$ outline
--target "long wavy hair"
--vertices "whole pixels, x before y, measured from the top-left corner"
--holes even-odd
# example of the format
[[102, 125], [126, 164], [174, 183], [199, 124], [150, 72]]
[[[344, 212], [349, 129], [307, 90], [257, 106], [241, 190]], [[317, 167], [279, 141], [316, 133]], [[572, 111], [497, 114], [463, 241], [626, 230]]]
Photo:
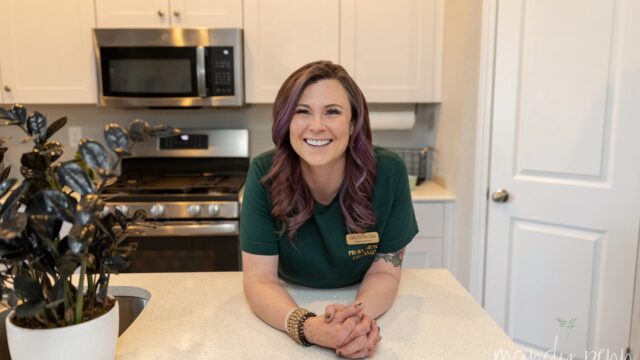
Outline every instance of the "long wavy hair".
[[321, 80], [334, 79], [340, 82], [348, 94], [352, 117], [351, 122], [352, 130], [345, 156], [346, 158], [344, 178], [338, 193], [341, 209], [348, 232], [363, 232], [375, 224], [376, 219], [372, 201], [373, 190], [376, 173], [376, 162], [373, 150], [367, 103], [360, 89], [343, 67], [328, 61], [317, 61], [303, 66], [290, 75], [282, 85], [276, 97], [273, 108], [272, 138], [276, 147], [271, 167], [268, 173], [261, 179], [261, 183], [268, 189], [272, 202], [272, 214], [281, 224], [281, 236], [286, 234], [291, 242], [301, 226], [314, 214], [314, 199], [302, 175], [299, 158], [289, 141], [289, 127], [302, 94], [306, 87]]

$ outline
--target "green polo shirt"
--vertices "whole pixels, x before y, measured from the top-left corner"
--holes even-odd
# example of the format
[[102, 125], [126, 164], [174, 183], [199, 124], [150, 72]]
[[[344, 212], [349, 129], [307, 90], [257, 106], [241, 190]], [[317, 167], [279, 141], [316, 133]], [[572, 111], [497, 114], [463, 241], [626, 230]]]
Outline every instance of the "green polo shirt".
[[240, 240], [242, 250], [250, 253], [262, 255], [279, 255], [278, 270], [279, 276], [286, 281], [306, 286], [320, 288], [332, 288], [348, 286], [361, 281], [373, 260], [375, 253], [387, 253], [396, 252], [405, 247], [418, 232], [417, 224], [413, 209], [405, 164], [398, 155], [382, 148], [374, 147], [377, 171], [373, 195], [373, 203], [376, 215], [376, 224], [367, 231], [379, 233], [379, 244], [348, 245], [346, 238], [348, 232], [343, 218], [338, 195], [328, 206], [314, 202], [314, 215], [300, 227], [292, 242], [285, 235], [279, 236], [279, 225], [271, 213], [272, 206], [270, 194], [260, 181], [270, 168], [272, 162], [273, 150], [262, 154], [253, 159], [248, 174], [245, 186], [241, 215]]

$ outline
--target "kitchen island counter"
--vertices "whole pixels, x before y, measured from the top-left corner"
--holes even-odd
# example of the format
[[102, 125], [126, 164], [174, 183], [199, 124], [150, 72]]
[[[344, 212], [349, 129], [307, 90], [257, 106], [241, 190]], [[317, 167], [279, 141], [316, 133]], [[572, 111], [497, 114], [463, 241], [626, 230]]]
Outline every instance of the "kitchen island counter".
[[[297, 345], [284, 333], [270, 327], [252, 313], [243, 295], [241, 272], [217, 272], [213, 273], [195, 273], [123, 274], [111, 277], [111, 286], [132, 286], [147, 289], [151, 294], [150, 302], [136, 320], [119, 339], [116, 359], [300, 359], [336, 359], [334, 351], [314, 346], [307, 348]], [[516, 352], [517, 348], [492, 319], [446, 269], [422, 269], [418, 270], [403, 270], [398, 296], [390, 310], [378, 319], [383, 339], [374, 358], [385, 359], [495, 359], [494, 350]], [[306, 288], [284, 284], [298, 304], [320, 314], [326, 305], [332, 303], [352, 303], [357, 287], [326, 290]]]

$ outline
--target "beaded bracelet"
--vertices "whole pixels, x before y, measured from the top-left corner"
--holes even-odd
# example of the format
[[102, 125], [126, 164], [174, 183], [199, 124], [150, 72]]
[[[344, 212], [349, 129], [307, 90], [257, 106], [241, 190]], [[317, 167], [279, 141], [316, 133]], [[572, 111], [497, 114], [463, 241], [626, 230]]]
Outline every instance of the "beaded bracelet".
[[316, 314], [306, 309], [302, 308], [297, 308], [292, 311], [289, 315], [286, 320], [287, 324], [287, 332], [290, 337], [299, 344], [306, 346], [311, 346], [312, 344], [308, 341], [304, 335], [304, 323], [308, 318], [316, 316]]
[[308, 347], [312, 345], [306, 338], [304, 334], [304, 323], [308, 318], [317, 316], [316, 315], [316, 314], [312, 312], [306, 312], [308, 313], [304, 314], [298, 324], [298, 334], [300, 341], [300, 343], [304, 346]]

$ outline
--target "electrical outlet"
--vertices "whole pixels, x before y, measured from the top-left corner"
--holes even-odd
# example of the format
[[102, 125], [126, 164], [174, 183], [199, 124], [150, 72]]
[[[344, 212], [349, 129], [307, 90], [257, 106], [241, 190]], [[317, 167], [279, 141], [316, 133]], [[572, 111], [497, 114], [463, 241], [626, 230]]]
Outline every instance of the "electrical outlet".
[[82, 128], [78, 126], [69, 126], [68, 129], [69, 146], [72, 148], [77, 148], [79, 142], [82, 138]]

